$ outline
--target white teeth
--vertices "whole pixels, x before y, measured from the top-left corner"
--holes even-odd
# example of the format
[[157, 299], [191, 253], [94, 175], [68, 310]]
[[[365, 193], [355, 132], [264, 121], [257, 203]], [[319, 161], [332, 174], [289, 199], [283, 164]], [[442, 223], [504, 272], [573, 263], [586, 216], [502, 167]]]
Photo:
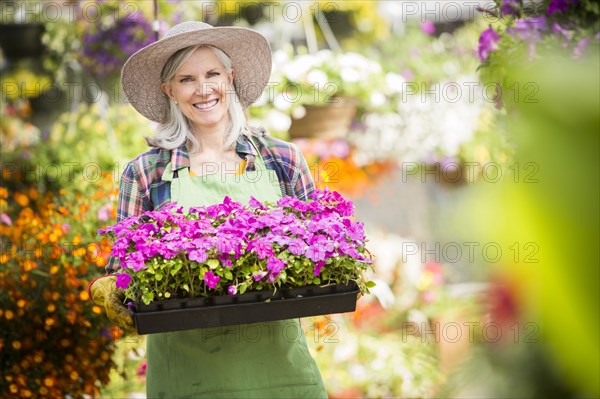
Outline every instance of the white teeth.
[[194, 108], [195, 107], [198, 109], [205, 109], [210, 108], [214, 106], [218, 103], [218, 99], [214, 99], [216, 100], [208, 101], [210, 102], [200, 103], [194, 104]]

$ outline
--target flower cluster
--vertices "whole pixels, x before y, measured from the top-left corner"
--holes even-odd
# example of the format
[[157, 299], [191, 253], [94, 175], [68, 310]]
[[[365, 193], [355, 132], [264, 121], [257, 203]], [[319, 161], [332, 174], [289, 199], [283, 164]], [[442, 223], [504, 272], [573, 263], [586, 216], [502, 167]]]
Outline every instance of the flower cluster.
[[[118, 18], [98, 18], [98, 21], [86, 30], [83, 36], [83, 42], [81, 58], [82, 65], [93, 74], [100, 77], [119, 71], [125, 61], [137, 51], [155, 41], [151, 23], [147, 21], [142, 12], [135, 13]], [[106, 3], [99, 9], [107, 15], [115, 15], [114, 10], [105, 10], [104, 8], [120, 7], [118, 3], [112, 4]], [[106, 20], [110, 21], [107, 25]]]
[[14, 190], [3, 185], [10, 179], [3, 175], [3, 184], [0, 188], [0, 322], [0, 367], [2, 371], [0, 390], [4, 397], [45, 398], [99, 396], [101, 384], [107, 384], [113, 364], [114, 340], [122, 335], [120, 328], [112, 326], [101, 310], [90, 301], [86, 289], [88, 282], [104, 268], [110, 252], [110, 242], [105, 239], [94, 243], [93, 231], [100, 225], [95, 217], [98, 207], [104, 202], [116, 202], [116, 188], [109, 175], [95, 184], [80, 184], [79, 192], [40, 193], [34, 186], [14, 183], [15, 176], [10, 176], [11, 184], [20, 188]]
[[[346, 101], [357, 104], [359, 110], [370, 106], [372, 93], [383, 90], [385, 86], [384, 77], [380, 63], [355, 52], [334, 52], [330, 50], [322, 50], [314, 54], [304, 54], [294, 55], [290, 48], [275, 51], [273, 58], [272, 86], [267, 89], [257, 103], [258, 107], [251, 108], [252, 116], [258, 119], [265, 120], [270, 131], [281, 132], [287, 131], [293, 118], [300, 119], [307, 113], [305, 105], [318, 105], [342, 102]], [[265, 105], [268, 110], [264, 111]]]
[[599, 10], [596, 3], [588, 0], [546, 0], [532, 7], [521, 0], [497, 0], [497, 11], [487, 11], [498, 19], [501, 24], [496, 27], [490, 27], [481, 34], [479, 45], [479, 54], [481, 61], [488, 62], [489, 55], [501, 49], [510, 49], [515, 47], [519, 42], [527, 47], [527, 53], [529, 60], [537, 57], [536, 47], [542, 43], [551, 45], [555, 41], [559, 41], [562, 48], [570, 51], [573, 58], [579, 58], [585, 53], [588, 46], [594, 41], [598, 42], [600, 38]]
[[363, 291], [370, 285], [364, 281], [362, 274], [371, 264], [371, 258], [365, 247], [366, 240], [362, 223], [353, 221], [353, 204], [336, 192], [316, 190], [313, 201], [306, 202], [287, 196], [280, 199], [276, 204], [262, 203], [252, 197], [247, 207], [226, 197], [222, 203], [206, 207], [193, 207], [186, 213], [174, 203], [158, 211], [150, 211], [138, 216], [131, 217], [99, 231], [115, 240], [111, 254], [120, 261], [121, 268], [117, 281], [119, 288], [127, 288], [126, 295], [134, 301], [150, 302], [161, 298], [208, 296], [243, 293], [251, 290], [276, 289], [283, 286], [295, 287], [313, 284], [336, 284], [356, 281]]

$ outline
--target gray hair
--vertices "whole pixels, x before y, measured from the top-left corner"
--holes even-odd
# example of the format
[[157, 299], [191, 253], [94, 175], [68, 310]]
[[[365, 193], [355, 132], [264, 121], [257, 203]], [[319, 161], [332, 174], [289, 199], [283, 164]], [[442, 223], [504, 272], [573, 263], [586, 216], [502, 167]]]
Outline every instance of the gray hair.
[[[166, 122], [158, 125], [153, 138], [146, 138], [149, 145], [170, 150], [177, 148], [186, 142], [189, 152], [197, 152], [200, 148], [200, 144], [193, 133], [190, 122], [173, 100], [168, 99], [168, 112]], [[161, 74], [161, 82], [169, 84], [184, 62], [186, 62], [198, 48], [205, 47], [212, 50], [229, 74], [232, 70], [232, 62], [228, 55], [218, 48], [207, 45], [198, 45], [182, 49], [173, 54], [165, 64]], [[227, 93], [230, 97], [228, 110], [229, 118], [229, 128], [224, 139], [225, 148], [233, 148], [241, 133], [248, 130], [246, 117], [240, 101], [236, 91], [232, 90]]]

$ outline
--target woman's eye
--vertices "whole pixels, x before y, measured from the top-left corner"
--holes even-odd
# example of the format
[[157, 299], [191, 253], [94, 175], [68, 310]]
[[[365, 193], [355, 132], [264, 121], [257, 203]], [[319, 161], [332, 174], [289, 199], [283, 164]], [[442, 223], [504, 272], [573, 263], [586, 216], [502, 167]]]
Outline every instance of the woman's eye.
[[179, 81], [182, 83], [188, 82], [192, 80], [191, 79], [190, 77], [187, 77], [183, 78]]
[[212, 77], [217, 76], [220, 74], [217, 72], [210, 72], [206, 75], [209, 77]]

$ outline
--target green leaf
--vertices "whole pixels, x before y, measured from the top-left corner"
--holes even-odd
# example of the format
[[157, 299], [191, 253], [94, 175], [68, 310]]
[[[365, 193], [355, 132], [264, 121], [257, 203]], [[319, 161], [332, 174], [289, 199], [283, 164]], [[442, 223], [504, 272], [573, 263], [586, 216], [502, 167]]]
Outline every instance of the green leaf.
[[164, 293], [165, 298], [169, 298], [171, 297], [171, 293], [167, 291], [167, 292]]
[[214, 259], [210, 259], [206, 262], [209, 267], [214, 270], [215, 269], [219, 267], [220, 263], [218, 260]]
[[367, 288], [372, 288], [376, 286], [376, 283], [373, 281], [369, 281], [365, 284]]
[[226, 270], [224, 274], [224, 277], [228, 280], [233, 280], [233, 276], [230, 270]]

